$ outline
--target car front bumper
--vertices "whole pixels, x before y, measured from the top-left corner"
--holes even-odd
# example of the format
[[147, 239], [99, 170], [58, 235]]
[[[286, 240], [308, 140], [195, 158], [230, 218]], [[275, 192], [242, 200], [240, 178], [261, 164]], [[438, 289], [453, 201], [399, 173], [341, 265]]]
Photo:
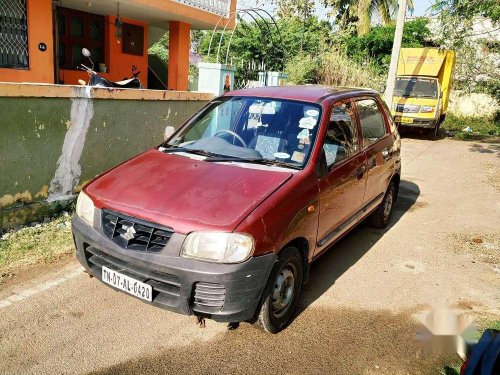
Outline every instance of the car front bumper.
[[406, 123], [399, 121], [396, 118], [395, 122], [397, 127], [400, 128], [408, 128], [406, 129], [415, 128], [435, 129], [437, 122], [435, 119], [424, 119], [414, 118], [412, 123]]
[[90, 274], [102, 281], [102, 267], [104, 266], [152, 286], [152, 302], [143, 301], [181, 314], [203, 316], [222, 322], [236, 322], [249, 320], [253, 318], [260, 301], [262, 293], [277, 257], [272, 253], [257, 257], [253, 257], [243, 263], [235, 264], [220, 264], [201, 261], [178, 256], [185, 236], [174, 233], [163, 250], [157, 253], [150, 253], [124, 249], [105, 236], [99, 228], [93, 228], [76, 216], [72, 219], [72, 226], [77, 258]]

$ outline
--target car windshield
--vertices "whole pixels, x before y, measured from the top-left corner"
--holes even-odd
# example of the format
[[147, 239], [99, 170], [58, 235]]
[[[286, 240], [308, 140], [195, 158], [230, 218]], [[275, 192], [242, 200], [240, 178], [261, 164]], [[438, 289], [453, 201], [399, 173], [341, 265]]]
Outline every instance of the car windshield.
[[168, 143], [163, 145], [173, 151], [177, 150], [186, 152], [199, 153], [208, 156], [206, 161], [238, 161], [267, 164], [271, 164], [300, 169], [306, 164], [313, 146], [316, 135], [322, 108], [315, 104], [287, 100], [251, 97], [224, 97], [214, 101], [203, 111], [185, 128], [180, 131]]
[[437, 81], [432, 79], [412, 78], [397, 78], [394, 93], [395, 96], [407, 97], [424, 98], [438, 98], [438, 92]]

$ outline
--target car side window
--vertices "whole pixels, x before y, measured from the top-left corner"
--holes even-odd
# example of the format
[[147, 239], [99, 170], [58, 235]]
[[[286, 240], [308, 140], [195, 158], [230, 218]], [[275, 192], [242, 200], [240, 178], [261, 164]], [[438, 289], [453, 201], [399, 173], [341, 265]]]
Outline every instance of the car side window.
[[379, 107], [374, 99], [363, 99], [356, 102], [363, 138], [363, 146], [365, 147], [373, 143], [378, 139], [384, 136], [387, 132], [384, 118]]
[[347, 103], [335, 104], [332, 110], [325, 140], [323, 147], [326, 155], [327, 163], [329, 168], [340, 161], [354, 154], [358, 149], [356, 129], [354, 120], [352, 104], [351, 102], [345, 102]]

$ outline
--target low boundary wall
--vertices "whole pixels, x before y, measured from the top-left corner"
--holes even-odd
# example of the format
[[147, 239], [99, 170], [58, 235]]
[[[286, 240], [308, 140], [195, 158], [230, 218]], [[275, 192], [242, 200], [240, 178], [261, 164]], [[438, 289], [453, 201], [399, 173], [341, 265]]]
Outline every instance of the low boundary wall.
[[[72, 198], [82, 185], [100, 173], [161, 142], [165, 127], [169, 125], [178, 127], [212, 98], [211, 94], [201, 93], [146, 90], [95, 89], [85, 86], [74, 86], [0, 83], [0, 228], [7, 228], [35, 219], [47, 211], [47, 203], [57, 204]], [[22, 207], [26, 210], [18, 212]]]

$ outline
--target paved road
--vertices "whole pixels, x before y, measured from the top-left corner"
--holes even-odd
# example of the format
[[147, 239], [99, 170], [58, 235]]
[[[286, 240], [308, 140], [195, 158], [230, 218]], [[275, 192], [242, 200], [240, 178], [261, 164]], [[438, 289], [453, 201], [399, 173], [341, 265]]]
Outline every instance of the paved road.
[[500, 150], [498, 145], [466, 143], [447, 140], [434, 141], [403, 139], [403, 179], [399, 204], [391, 227], [381, 232], [363, 225], [334, 247], [312, 267], [311, 282], [305, 289], [299, 314], [289, 328], [277, 335], [268, 335], [247, 324], [229, 332], [225, 325], [209, 321], [205, 329], [197, 328], [192, 317], [178, 315], [148, 306], [131, 297], [116, 292], [79, 272], [75, 262], [71, 262], [60, 269], [24, 282], [0, 294], [0, 373], [14, 374], [151, 373], [297, 373], [382, 374], [433, 373], [440, 359], [416, 358], [415, 318], [429, 303], [443, 299], [477, 317], [499, 318], [500, 284], [498, 258], [484, 256], [490, 250], [499, 251], [500, 185]]

